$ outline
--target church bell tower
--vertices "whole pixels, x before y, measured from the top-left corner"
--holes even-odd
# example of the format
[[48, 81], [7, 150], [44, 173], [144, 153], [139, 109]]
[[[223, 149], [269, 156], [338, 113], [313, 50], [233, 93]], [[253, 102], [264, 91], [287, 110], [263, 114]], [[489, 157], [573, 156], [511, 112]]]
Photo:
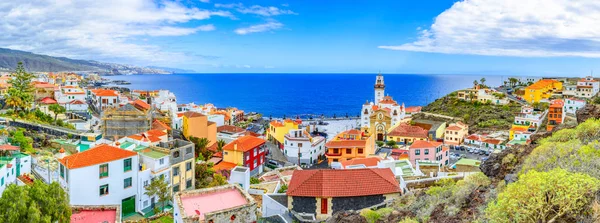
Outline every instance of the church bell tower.
[[376, 82], [374, 86], [375, 94], [375, 99], [374, 103], [377, 104], [383, 99], [385, 95], [384, 92], [385, 88], [384, 79], [381, 73], [379, 73], [376, 78]]

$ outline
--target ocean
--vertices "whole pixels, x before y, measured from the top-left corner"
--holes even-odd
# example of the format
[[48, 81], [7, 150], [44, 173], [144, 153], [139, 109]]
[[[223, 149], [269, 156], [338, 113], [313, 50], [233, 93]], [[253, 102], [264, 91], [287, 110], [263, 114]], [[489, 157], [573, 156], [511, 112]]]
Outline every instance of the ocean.
[[[366, 100], [374, 101], [374, 86], [376, 74], [233, 74], [222, 73], [218, 74], [189, 74], [108, 76], [107, 79], [128, 81], [132, 85], [121, 85], [134, 90], [151, 90], [164, 89], [174, 92], [179, 104], [193, 102], [198, 104], [211, 103], [218, 107], [236, 107], [247, 112], [258, 112], [267, 117], [295, 117], [299, 115], [316, 115], [357, 116]], [[385, 94], [392, 96], [399, 104], [403, 103], [407, 106], [423, 106], [442, 96], [456, 90], [472, 87], [474, 81], [485, 77], [487, 85], [496, 86], [503, 82], [502, 76], [451, 75], [383, 74], [386, 87]]]

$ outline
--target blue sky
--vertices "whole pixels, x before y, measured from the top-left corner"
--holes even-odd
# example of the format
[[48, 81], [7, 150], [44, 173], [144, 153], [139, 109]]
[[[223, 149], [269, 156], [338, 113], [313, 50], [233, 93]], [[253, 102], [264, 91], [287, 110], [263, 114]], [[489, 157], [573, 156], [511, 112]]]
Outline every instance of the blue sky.
[[326, 72], [349, 73], [374, 73], [380, 71], [386, 73], [483, 74], [514, 75], [566, 75], [583, 76], [594, 70], [600, 71], [600, 27], [596, 26], [600, 12], [600, 3], [588, 0], [531, 0], [524, 3], [518, 0], [412, 1], [341, 1], [284, 1], [158, 0], [97, 0], [65, 1], [34, 0], [23, 4], [16, 0], [0, 1], [0, 32], [8, 34], [0, 37], [0, 46], [52, 55], [130, 64], [163, 66], [195, 70], [199, 72], [278, 72], [311, 73]]

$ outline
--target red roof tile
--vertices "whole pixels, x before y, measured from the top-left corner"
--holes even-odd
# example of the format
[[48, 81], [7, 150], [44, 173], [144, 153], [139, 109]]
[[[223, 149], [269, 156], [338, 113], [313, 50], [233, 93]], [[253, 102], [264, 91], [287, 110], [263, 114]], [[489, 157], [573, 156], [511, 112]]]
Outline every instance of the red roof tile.
[[361, 164], [367, 167], [370, 167], [377, 166], [378, 162], [382, 160], [380, 157], [369, 157], [365, 158], [357, 158], [341, 162], [342, 166], [346, 167], [354, 165], [361, 165]]
[[443, 144], [442, 142], [429, 141], [417, 140], [419, 141], [415, 141], [410, 147], [410, 149], [431, 148], [435, 148]]
[[70, 104], [86, 104], [86, 103], [80, 100], [73, 100], [68, 103]]
[[185, 112], [184, 111], [183, 116], [190, 118], [195, 117], [199, 117], [206, 116], [202, 114], [197, 112], [193, 112], [187, 111], [189, 112]]
[[[231, 142], [223, 147], [223, 150], [227, 150], [234, 151], [234, 150], [241, 151], [245, 152], [260, 146], [266, 142], [264, 139], [259, 138], [252, 136], [247, 135], [245, 136], [239, 137], [239, 138]], [[236, 147], [237, 144], [237, 149]]]
[[105, 144], [101, 144], [91, 149], [82, 152], [67, 156], [63, 158], [58, 160], [61, 163], [68, 169], [74, 169], [105, 163], [134, 156], [138, 154], [132, 151], [122, 149]]
[[230, 125], [225, 125], [217, 127], [217, 132], [235, 133], [242, 133], [246, 132], [246, 130], [242, 128], [236, 126]]
[[132, 103], [136, 108], [145, 110], [149, 110], [151, 106], [147, 103], [143, 101], [138, 99], [139, 100], [136, 100]]
[[3, 144], [5, 145], [0, 145], [0, 151], [19, 151], [20, 149], [20, 147], [11, 145], [9, 144]]
[[332, 140], [334, 141], [330, 141], [325, 144], [326, 148], [364, 148], [366, 145], [366, 141], [364, 140]]
[[95, 89], [91, 90], [93, 94], [97, 95], [95, 96], [106, 97], [114, 97], [118, 96], [118, 94], [117, 92], [113, 90], [101, 89]]
[[152, 129], [159, 130], [171, 130], [171, 127], [170, 127], [163, 122], [159, 120], [154, 120], [154, 122], [152, 124]]
[[46, 97], [42, 99], [41, 98], [40, 103], [47, 104], [55, 104], [58, 102], [52, 98], [48, 97]]
[[329, 169], [307, 170], [298, 170], [294, 171], [287, 193], [288, 196], [317, 197], [352, 197], [396, 193], [400, 193], [401, 191], [399, 184], [390, 168], [366, 168], [364, 169], [353, 169], [335, 170]]
[[222, 161], [221, 162], [213, 166], [213, 170], [216, 171], [226, 170], [230, 170], [236, 167], [237, 165], [238, 164]]
[[405, 137], [428, 138], [428, 130], [424, 129], [421, 127], [417, 126], [413, 126], [405, 123], [402, 123], [388, 133], [388, 136]]
[[454, 125], [450, 126], [445, 129], [448, 130], [458, 131], [462, 129], [461, 127]]
[[422, 107], [420, 106], [413, 106], [409, 107], [406, 107], [405, 112], [408, 113], [412, 113], [421, 112]]

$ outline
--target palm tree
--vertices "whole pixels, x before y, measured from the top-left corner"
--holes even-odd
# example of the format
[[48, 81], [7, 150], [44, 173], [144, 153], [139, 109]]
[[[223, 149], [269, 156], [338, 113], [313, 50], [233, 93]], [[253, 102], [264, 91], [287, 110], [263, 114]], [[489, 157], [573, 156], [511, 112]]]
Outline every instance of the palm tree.
[[217, 149], [220, 153], [221, 152], [223, 151], [223, 147], [227, 144], [226, 143], [225, 141], [221, 139], [222, 140], [218, 140], [217, 143]]
[[478, 81], [476, 80], [475, 81], [474, 79], [473, 84], [475, 88], [478, 84]]
[[469, 96], [470, 101], [472, 101], [474, 99], [475, 95], [472, 91], [471, 93], [470, 91]]
[[206, 156], [211, 154], [208, 154], [207, 149], [206, 149], [210, 142], [211, 141], [206, 138], [204, 138], [190, 137], [190, 141], [192, 141], [195, 145], [195, 149], [196, 157], [197, 157], [201, 154], [206, 158], [204, 159], [208, 159], [211, 158]]
[[54, 119], [55, 123], [57, 121], [57, 117], [58, 115], [66, 112], [66, 108], [58, 104], [53, 104], [49, 106], [48, 109], [54, 113]]
[[483, 85], [485, 85], [486, 80], [487, 79], [483, 77], [480, 79], [480, 83]]

